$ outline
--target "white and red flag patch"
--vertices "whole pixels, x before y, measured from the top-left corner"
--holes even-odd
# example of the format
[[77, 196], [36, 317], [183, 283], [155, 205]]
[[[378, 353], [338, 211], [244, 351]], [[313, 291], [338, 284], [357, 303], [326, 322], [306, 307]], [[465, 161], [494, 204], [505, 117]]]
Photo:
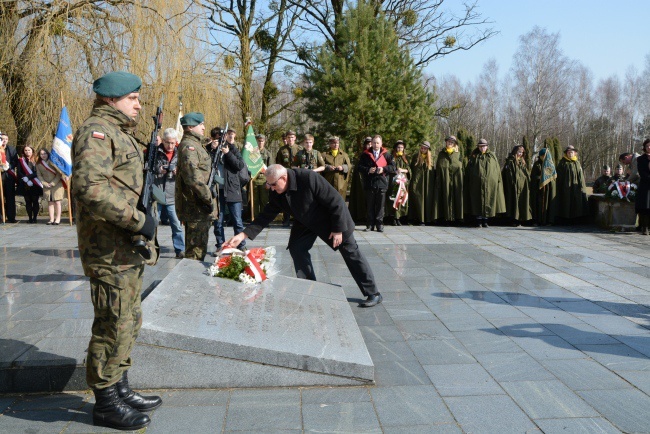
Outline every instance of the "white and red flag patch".
[[92, 133], [92, 137], [96, 139], [99, 139], [104, 140], [105, 138], [105, 134], [100, 132], [94, 131]]

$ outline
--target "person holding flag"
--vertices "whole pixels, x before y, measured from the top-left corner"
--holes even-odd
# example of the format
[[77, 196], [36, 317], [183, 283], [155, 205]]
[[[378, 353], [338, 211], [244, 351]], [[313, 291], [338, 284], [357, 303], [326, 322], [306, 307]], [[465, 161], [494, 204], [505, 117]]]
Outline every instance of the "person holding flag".
[[[70, 225], [72, 225], [73, 203], [70, 196], [69, 178], [72, 174], [72, 162], [71, 151], [73, 138], [73, 134], [71, 124], [68, 113], [67, 107], [63, 106], [60, 117], [55, 136], [53, 140], [52, 149], [49, 158], [51, 165], [64, 175], [62, 178], [62, 184], [67, 193]], [[59, 216], [54, 221], [50, 214], [50, 221], [60, 222], [60, 210], [56, 212]], [[60, 209], [60, 201], [58, 205]]]
[[[251, 220], [262, 211], [269, 199], [268, 190], [265, 185], [266, 181], [264, 174], [267, 167], [273, 164], [271, 152], [265, 147], [266, 141], [266, 136], [262, 134], [255, 135], [250, 125], [246, 138], [246, 143], [242, 155], [251, 173], [251, 177], [253, 181], [252, 207]], [[256, 177], [252, 175], [257, 170]], [[257, 152], [255, 149], [257, 144]]]

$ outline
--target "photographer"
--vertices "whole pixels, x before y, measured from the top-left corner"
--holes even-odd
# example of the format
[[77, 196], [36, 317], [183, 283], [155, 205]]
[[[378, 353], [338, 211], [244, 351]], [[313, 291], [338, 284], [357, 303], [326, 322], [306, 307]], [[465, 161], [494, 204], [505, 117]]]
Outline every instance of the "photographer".
[[175, 207], [175, 190], [177, 167], [177, 156], [178, 139], [176, 129], [169, 128], [164, 131], [163, 135], [162, 142], [158, 148], [155, 165], [156, 169], [155, 184], [164, 191], [165, 195], [166, 205], [158, 204], [158, 214], [161, 221], [168, 220], [172, 231], [172, 239], [176, 257], [180, 259], [184, 257], [185, 247], [184, 236], [181, 224], [176, 214]]

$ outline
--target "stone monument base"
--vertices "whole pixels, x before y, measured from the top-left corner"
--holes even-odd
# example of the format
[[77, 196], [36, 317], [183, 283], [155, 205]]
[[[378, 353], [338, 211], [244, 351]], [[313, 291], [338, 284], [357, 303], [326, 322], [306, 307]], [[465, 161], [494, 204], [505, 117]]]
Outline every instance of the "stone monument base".
[[133, 356], [137, 363], [130, 371], [129, 378], [136, 388], [200, 388], [341, 385], [361, 385], [374, 381], [374, 366], [343, 291], [338, 286], [283, 276], [275, 276], [259, 285], [247, 286], [240, 283], [206, 275], [207, 264], [187, 259], [180, 262], [147, 298], [143, 304], [143, 324]]

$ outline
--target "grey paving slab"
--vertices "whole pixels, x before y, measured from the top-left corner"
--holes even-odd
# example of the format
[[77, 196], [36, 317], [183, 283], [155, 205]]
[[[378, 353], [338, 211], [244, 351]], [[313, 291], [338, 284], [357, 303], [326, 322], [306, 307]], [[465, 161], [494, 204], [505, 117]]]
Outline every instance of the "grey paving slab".
[[374, 363], [389, 361], [413, 361], [417, 360], [412, 350], [407, 343], [403, 341], [399, 342], [384, 342], [372, 341], [367, 343], [367, 348]]
[[585, 354], [558, 336], [540, 336], [538, 337], [513, 337], [514, 342], [521, 347], [534, 358], [539, 360], [546, 359], [559, 359], [584, 358]]
[[534, 432], [536, 426], [508, 395], [494, 395], [492, 396], [475, 396], [449, 397], [443, 398], [455, 418], [465, 433], [493, 433], [497, 434], [508, 433]]
[[229, 400], [230, 394], [228, 390], [171, 390], [160, 394], [165, 407], [209, 406], [226, 406]]
[[545, 434], [565, 434], [569, 433], [576, 434], [590, 434], [594, 433], [611, 434], [616, 434], [621, 432], [604, 418], [562, 418], [560, 419], [539, 419], [534, 421]]
[[443, 364], [475, 363], [475, 359], [459, 341], [453, 338], [440, 338], [442, 339], [422, 340], [416, 340], [408, 342], [418, 360], [422, 365]]
[[609, 369], [616, 372], [621, 371], [650, 371], [650, 358], [624, 344], [618, 344], [616, 345], [577, 345], [577, 348]]
[[399, 386], [395, 387], [386, 387], [371, 389], [374, 404], [380, 419], [382, 428], [417, 425], [426, 425], [431, 426], [441, 424], [454, 424], [454, 419], [441, 398], [433, 386]]
[[423, 366], [439, 394], [444, 397], [448, 396], [483, 395], [492, 395], [505, 394], [500, 386], [479, 363], [455, 365], [450, 364], [440, 365], [427, 365]]
[[650, 406], [650, 397], [639, 390], [633, 389], [627, 389], [625, 390], [599, 390], [581, 391], [577, 392], [583, 399], [619, 429], [624, 432], [650, 432], [650, 412], [647, 411]]
[[348, 433], [382, 433], [378, 419], [371, 402], [345, 402], [343, 403], [315, 404], [303, 404], [302, 409], [302, 415], [305, 432], [316, 432], [320, 433], [325, 432]]
[[17, 433], [21, 432], [28, 433], [41, 433], [62, 432], [63, 430], [76, 415], [74, 411], [66, 410], [38, 410], [36, 411], [19, 411], [21, 412], [6, 411], [1, 417], [0, 426], [0, 430], [5, 433]]
[[637, 388], [646, 394], [650, 395], [650, 375], [648, 375], [648, 372], [640, 371], [619, 371], [616, 373], [627, 381], [633, 386]]
[[503, 334], [496, 330], [473, 330], [469, 331], [454, 332], [453, 335], [472, 355], [480, 354], [503, 353], [518, 353], [523, 351], [510, 337]]
[[387, 362], [379, 362], [375, 363], [375, 382], [380, 386], [416, 385], [427, 385], [431, 384], [430, 380], [419, 361], [389, 361]]
[[145, 431], [148, 433], [164, 433], [175, 434], [183, 432], [194, 432], [198, 433], [221, 432], [225, 422], [226, 406], [197, 406], [195, 407], [163, 407], [156, 410], [152, 417], [152, 421]]
[[546, 369], [536, 360], [526, 353], [495, 353], [491, 354], [480, 354], [475, 356], [478, 361], [490, 374], [498, 382], [510, 381], [541, 380], [554, 380], [555, 376]]
[[403, 339], [410, 340], [426, 340], [440, 338], [454, 338], [453, 334], [447, 329], [441, 321], [437, 320], [425, 320], [421, 321], [403, 320], [397, 320], [396, 323], [397, 327], [403, 336]]
[[382, 427], [384, 434], [426, 434], [430, 433], [437, 434], [459, 434], [463, 432], [456, 424], [436, 424], [434, 425], [410, 425], [390, 427]]
[[299, 392], [295, 390], [271, 390], [233, 391], [227, 413], [225, 430], [249, 430], [254, 431], [269, 430], [302, 429], [301, 412], [299, 404], [300, 400]]
[[587, 404], [570, 389], [559, 381], [547, 380], [541, 381], [525, 381], [501, 382], [501, 386], [505, 389], [508, 394], [532, 419], [547, 418], [590, 417], [597, 417], [598, 413], [593, 408]]
[[385, 342], [403, 341], [404, 339], [399, 329], [394, 325], [388, 326], [360, 326], [359, 328], [366, 343], [374, 341]]
[[371, 400], [370, 394], [367, 387], [345, 388], [337, 387], [335, 388], [311, 388], [302, 390], [301, 398], [303, 404], [321, 404], [351, 402], [365, 402]]
[[543, 366], [570, 388], [575, 391], [582, 390], [607, 389], [624, 389], [633, 387], [621, 378], [622, 374], [618, 374], [606, 368], [596, 361], [589, 359], [569, 359], [567, 360], [545, 360], [539, 361]]

